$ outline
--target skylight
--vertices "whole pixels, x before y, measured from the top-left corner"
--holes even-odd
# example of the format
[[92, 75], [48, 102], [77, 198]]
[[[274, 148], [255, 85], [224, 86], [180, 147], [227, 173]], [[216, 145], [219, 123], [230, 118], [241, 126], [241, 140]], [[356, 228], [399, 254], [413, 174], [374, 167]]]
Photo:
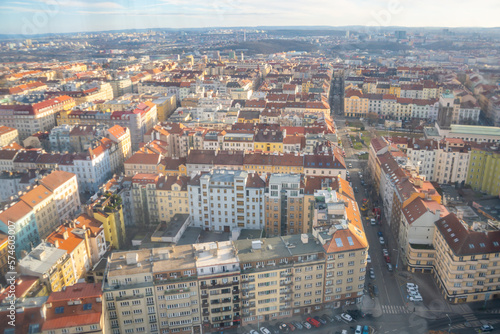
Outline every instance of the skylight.
[[347, 239], [350, 246], [354, 246], [354, 241], [353, 243], [352, 237], [348, 236]]
[[343, 244], [341, 238], [335, 238], [335, 240], [337, 247], [343, 247]]

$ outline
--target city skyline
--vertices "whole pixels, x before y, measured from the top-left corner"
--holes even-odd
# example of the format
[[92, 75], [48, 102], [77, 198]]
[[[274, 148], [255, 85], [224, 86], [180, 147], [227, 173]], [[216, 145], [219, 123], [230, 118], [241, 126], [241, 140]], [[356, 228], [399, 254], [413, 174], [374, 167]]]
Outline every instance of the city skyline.
[[434, 2], [428, 1], [412, 4], [397, 0], [385, 1], [369, 1], [364, 0], [350, 1], [341, 0], [329, 1], [317, 0], [305, 2], [265, 2], [261, 0], [245, 3], [240, 0], [204, 2], [197, 0], [187, 3], [178, 0], [114, 1], [103, 1], [21, 0], [9, 1], [0, 4], [0, 8], [5, 14], [0, 25], [0, 31], [5, 34], [24, 35], [54, 33], [87, 32], [109, 30], [171, 28], [247, 27], [270, 26], [326, 26], [337, 27], [355, 25], [380, 27], [391, 26], [422, 27], [498, 27], [496, 18], [500, 11], [500, 4], [489, 0], [479, 4], [459, 3], [448, 1]]

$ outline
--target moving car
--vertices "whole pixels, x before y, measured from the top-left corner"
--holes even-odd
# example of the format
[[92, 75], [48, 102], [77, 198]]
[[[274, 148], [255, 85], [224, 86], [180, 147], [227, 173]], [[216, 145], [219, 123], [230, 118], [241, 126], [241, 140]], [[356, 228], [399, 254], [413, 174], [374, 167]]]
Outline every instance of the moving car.
[[491, 331], [495, 328], [494, 327], [488, 324], [485, 324], [481, 326], [481, 331], [485, 332], [486, 331]]
[[374, 270], [375, 269], [371, 268], [369, 270], [369, 276], [371, 279], [375, 279], [375, 275]]
[[385, 243], [385, 241], [383, 237], [379, 237], [379, 241], [381, 245], [384, 245]]
[[346, 313], [342, 313], [341, 316], [342, 319], [347, 322], [351, 322], [353, 320], [351, 316], [350, 315]]

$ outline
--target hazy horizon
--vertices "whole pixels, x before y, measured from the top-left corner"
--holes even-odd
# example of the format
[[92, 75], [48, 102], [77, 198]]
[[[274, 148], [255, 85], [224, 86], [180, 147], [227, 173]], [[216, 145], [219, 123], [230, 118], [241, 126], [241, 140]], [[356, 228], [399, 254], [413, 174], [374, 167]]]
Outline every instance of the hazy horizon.
[[246, 2], [239, 0], [206, 1], [198, 0], [189, 1], [175, 0], [126, 0], [104, 1], [89, 0], [85, 1], [73, 0], [6, 0], [0, 6], [3, 12], [0, 28], [0, 34], [25, 35], [55, 33], [71, 33], [134, 29], [170, 29], [242, 27], [279, 26], [323, 26], [327, 27], [364, 26], [396, 26], [412, 28], [499, 28], [500, 1], [487, 0], [477, 3], [446, 0], [437, 2], [428, 0], [412, 3], [402, 0], [376, 1], [360, 0], [310, 0], [305, 2], [293, 1], [270, 1], [257, 0]]

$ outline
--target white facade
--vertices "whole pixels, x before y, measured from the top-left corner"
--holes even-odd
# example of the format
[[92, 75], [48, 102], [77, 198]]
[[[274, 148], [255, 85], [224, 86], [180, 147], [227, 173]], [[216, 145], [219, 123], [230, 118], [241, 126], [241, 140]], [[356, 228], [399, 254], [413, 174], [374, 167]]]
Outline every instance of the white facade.
[[194, 225], [206, 229], [214, 231], [229, 231], [236, 228], [243, 228], [262, 229], [264, 221], [264, 186], [263, 181], [261, 186], [255, 187], [249, 183], [249, 177], [255, 177], [244, 171], [236, 171], [220, 170], [216, 169], [209, 174], [200, 175], [199, 185], [189, 185], [188, 190], [192, 220]]
[[461, 152], [458, 150], [444, 147], [436, 151], [436, 166], [433, 180], [439, 183], [446, 183], [465, 182], [467, 175], [470, 155], [470, 151], [466, 148]]

